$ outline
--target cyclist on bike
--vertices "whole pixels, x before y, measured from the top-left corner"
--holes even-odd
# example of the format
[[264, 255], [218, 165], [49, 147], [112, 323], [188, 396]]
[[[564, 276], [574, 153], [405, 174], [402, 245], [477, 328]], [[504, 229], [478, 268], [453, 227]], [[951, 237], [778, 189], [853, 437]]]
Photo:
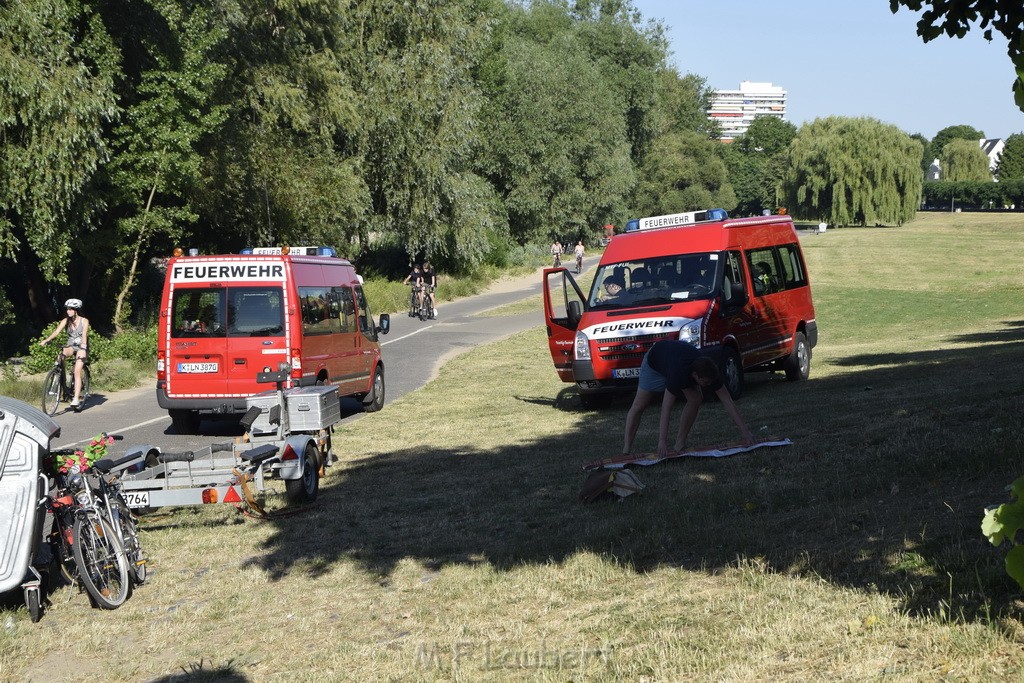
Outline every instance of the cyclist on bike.
[[82, 387], [82, 369], [88, 357], [88, 351], [87, 340], [90, 327], [88, 320], [78, 314], [83, 305], [82, 301], [76, 298], [72, 298], [65, 301], [66, 317], [61, 320], [52, 334], [40, 341], [40, 346], [44, 346], [50, 341], [59, 335], [63, 330], [67, 330], [67, 342], [62, 349], [62, 354], [66, 357], [75, 357], [74, 372], [74, 396], [70, 407], [77, 411], [80, 407], [80, 399]]
[[436, 318], [437, 309], [436, 306], [436, 300], [433, 295], [436, 290], [437, 279], [436, 272], [432, 267], [429, 261], [424, 261], [422, 269], [423, 282], [426, 290], [426, 294], [431, 297], [432, 308], [431, 319]]
[[582, 240], [579, 240], [574, 250], [576, 261], [576, 272], [577, 274], [581, 273], [582, 267], [582, 261], [584, 256], [585, 250]]
[[551, 244], [550, 252], [553, 257], [553, 267], [559, 267], [561, 264], [561, 256], [563, 252], [562, 244], [556, 240]]
[[[416, 297], [418, 304], [418, 309], [422, 309], [423, 303], [423, 273], [419, 264], [415, 264], [412, 271], [409, 274], [402, 282], [402, 284], [408, 284], [411, 282], [413, 295]], [[417, 314], [410, 309], [409, 316], [413, 317]]]

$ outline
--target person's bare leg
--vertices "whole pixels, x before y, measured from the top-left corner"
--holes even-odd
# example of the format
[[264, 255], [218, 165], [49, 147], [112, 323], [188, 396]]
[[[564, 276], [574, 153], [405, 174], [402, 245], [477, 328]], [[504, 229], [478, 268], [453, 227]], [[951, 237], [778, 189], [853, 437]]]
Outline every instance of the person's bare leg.
[[654, 392], [638, 389], [633, 402], [627, 414], [625, 432], [624, 444], [622, 453], [625, 455], [630, 453], [635, 436], [638, 429], [641, 416], [656, 395]]
[[681, 415], [679, 428], [674, 448], [675, 452], [682, 452], [686, 447], [686, 443], [688, 435], [692, 428], [702, 403], [703, 397], [701, 391], [690, 389], [684, 390], [686, 402]]

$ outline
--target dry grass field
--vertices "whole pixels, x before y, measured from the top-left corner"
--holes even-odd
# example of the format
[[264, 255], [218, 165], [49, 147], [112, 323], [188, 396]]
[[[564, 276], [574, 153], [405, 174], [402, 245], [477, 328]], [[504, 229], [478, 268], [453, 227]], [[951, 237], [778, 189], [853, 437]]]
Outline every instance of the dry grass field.
[[[542, 327], [457, 357], [427, 387], [339, 429], [334, 440], [344, 460], [329, 472], [316, 506], [258, 522], [229, 508], [165, 510], [145, 518], [143, 541], [152, 558], [150, 580], [117, 612], [90, 610], [86, 597], [58, 588], [42, 621], [33, 625], [16, 599], [0, 611], [0, 681], [477, 681], [1020, 680], [1024, 675], [1022, 593], [1002, 571], [1003, 549], [992, 548], [979, 532], [984, 506], [1005, 500], [1005, 486], [1024, 472], [1024, 218], [1019, 215], [925, 214], [904, 228], [842, 229], [803, 237], [821, 330], [808, 383], [789, 383], [776, 374], [750, 375], [739, 408], [756, 434], [790, 437], [795, 445], [713, 460], [679, 460], [634, 470], [648, 489], [621, 502], [577, 503], [583, 463], [617, 453], [628, 399], [599, 412], [583, 410], [572, 386], [560, 384], [551, 366]], [[714, 444], [735, 439], [735, 429], [719, 405], [708, 405], [699, 417], [690, 442]], [[654, 448], [656, 419], [648, 414], [637, 447]], [[287, 513], [278, 496], [268, 506]]]

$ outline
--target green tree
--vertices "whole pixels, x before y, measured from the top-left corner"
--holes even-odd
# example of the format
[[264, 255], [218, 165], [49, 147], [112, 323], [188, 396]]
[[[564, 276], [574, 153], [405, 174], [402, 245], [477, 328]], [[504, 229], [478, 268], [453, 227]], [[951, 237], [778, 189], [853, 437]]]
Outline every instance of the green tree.
[[634, 209], [637, 214], [647, 215], [714, 208], [734, 209], [737, 202], [736, 195], [728, 179], [728, 172], [720, 154], [720, 143], [695, 132], [680, 132], [666, 135], [656, 140], [650, 153], [639, 171], [640, 178], [635, 194]]
[[770, 156], [785, 150], [796, 135], [797, 129], [793, 124], [773, 116], [762, 116], [754, 119], [747, 131], [732, 143], [745, 153], [757, 153]]
[[720, 134], [717, 122], [710, 121], [707, 115], [711, 105], [714, 92], [709, 86], [706, 79], [694, 74], [679, 75], [677, 71], [670, 67], [659, 72], [658, 104], [659, 119], [658, 134], [688, 131], [700, 132], [710, 138], [718, 138]]
[[935, 158], [932, 152], [932, 143], [922, 134], [916, 133], [911, 135], [911, 138], [922, 144], [923, 150], [921, 161], [921, 168], [923, 177], [927, 177], [927, 174]]
[[783, 191], [787, 207], [798, 218], [822, 220], [839, 225], [873, 225], [879, 223], [901, 224], [914, 217], [921, 195], [922, 179], [920, 171], [921, 144], [896, 127], [871, 118], [828, 117], [803, 124], [786, 153], [783, 180]]
[[926, 43], [944, 33], [961, 39], [969, 31], [973, 22], [978, 22], [986, 40], [992, 41], [993, 29], [1001, 33], [1007, 40], [1007, 51], [1017, 73], [1012, 88], [1017, 106], [1024, 112], [1024, 4], [1006, 0], [890, 0], [890, 10], [895, 14], [902, 5], [915, 12], [928, 5], [917, 25], [917, 33]]
[[997, 174], [1000, 181], [1015, 179], [1024, 179], [1024, 133], [1014, 133], [1007, 137], [998, 163]]
[[980, 147], [977, 141], [955, 139], [950, 141], [944, 146], [940, 159], [943, 179], [952, 182], [992, 180], [988, 157]]
[[89, 191], [109, 153], [104, 133], [117, 116], [113, 80], [121, 59], [105, 28], [100, 15], [92, 5], [60, 0], [26, 0], [0, 4], [0, 217], [0, 256], [18, 264], [27, 287], [18, 296], [25, 296], [38, 322], [52, 318], [47, 284], [66, 284], [75, 240], [95, 227], [100, 200]]
[[977, 144], [980, 140], [985, 138], [985, 133], [965, 124], [960, 124], [941, 129], [932, 140], [930, 153], [936, 155], [932, 158], [941, 158], [945, 145], [952, 140], [956, 139], [972, 141]]

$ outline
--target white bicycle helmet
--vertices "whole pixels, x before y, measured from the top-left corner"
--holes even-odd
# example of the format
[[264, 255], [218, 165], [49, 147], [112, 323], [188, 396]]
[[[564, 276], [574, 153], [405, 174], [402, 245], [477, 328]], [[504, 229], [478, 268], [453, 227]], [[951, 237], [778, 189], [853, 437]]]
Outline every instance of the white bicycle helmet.
[[66, 301], [64, 305], [65, 309], [71, 309], [78, 310], [82, 308], [83, 304], [81, 300], [76, 298], [71, 298]]

